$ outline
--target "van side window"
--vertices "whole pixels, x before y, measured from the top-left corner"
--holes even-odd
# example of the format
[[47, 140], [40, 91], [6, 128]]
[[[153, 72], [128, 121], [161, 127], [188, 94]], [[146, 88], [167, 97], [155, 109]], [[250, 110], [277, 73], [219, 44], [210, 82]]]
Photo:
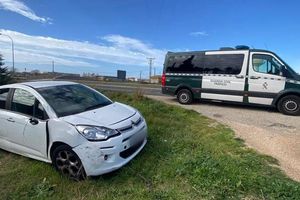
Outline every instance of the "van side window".
[[205, 62], [204, 67], [205, 65], [204, 72], [206, 74], [223, 74], [236, 75], [241, 73], [242, 68], [244, 60], [244, 54], [220, 54], [216, 55], [206, 55], [205, 58]]
[[191, 54], [187, 55], [180, 55], [172, 56], [168, 57], [166, 72], [184, 73], [202, 73], [203, 69], [204, 61], [204, 54]]
[[252, 58], [252, 60], [253, 70], [260, 73], [263, 73], [275, 75], [280, 75], [281, 73], [281, 65], [273, 56], [267, 55], [258, 54], [254, 54]]
[[9, 92], [9, 89], [0, 89], [0, 109], [5, 109], [7, 97]]

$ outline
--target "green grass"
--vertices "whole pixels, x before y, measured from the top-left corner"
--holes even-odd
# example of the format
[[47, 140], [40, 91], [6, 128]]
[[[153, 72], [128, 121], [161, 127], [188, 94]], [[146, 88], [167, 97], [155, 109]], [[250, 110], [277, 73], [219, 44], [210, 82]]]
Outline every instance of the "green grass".
[[149, 127], [149, 141], [144, 150], [130, 163], [116, 172], [81, 182], [74, 182], [60, 176], [51, 165], [2, 151], [0, 151], [0, 199], [128, 199], [132, 200], [137, 199], [300, 199], [300, 184], [289, 179], [276, 166], [276, 160], [267, 156], [260, 155], [246, 147], [239, 139], [235, 139], [231, 129], [212, 120], [202, 116], [195, 112], [143, 98], [137, 95], [128, 95], [117, 93], [106, 93], [114, 100], [129, 104], [139, 109], [146, 119]]

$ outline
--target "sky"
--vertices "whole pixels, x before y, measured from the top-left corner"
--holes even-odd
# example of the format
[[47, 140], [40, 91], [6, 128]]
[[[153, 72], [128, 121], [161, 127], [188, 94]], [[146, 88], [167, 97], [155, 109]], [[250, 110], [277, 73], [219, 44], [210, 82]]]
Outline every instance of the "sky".
[[[0, 0], [0, 33], [11, 36], [15, 45], [15, 67], [20, 71], [37, 69], [41, 71], [52, 71], [52, 60], [55, 64], [55, 71], [74, 73], [93, 73], [105, 75], [115, 75], [118, 69], [127, 71], [127, 76], [133, 76], [138, 77], [141, 71], [144, 78], [149, 74], [149, 64], [147, 58], [155, 58], [154, 65], [157, 75], [162, 72], [164, 58], [167, 51], [213, 50], [222, 47], [233, 47], [237, 45], [247, 45], [253, 48], [266, 49], [275, 52], [293, 68], [300, 73], [300, 1], [294, 0], [168, 0], [50, 0]], [[1, 35], [0, 40], [0, 52], [4, 57], [7, 66], [12, 66], [11, 43], [8, 37]]]

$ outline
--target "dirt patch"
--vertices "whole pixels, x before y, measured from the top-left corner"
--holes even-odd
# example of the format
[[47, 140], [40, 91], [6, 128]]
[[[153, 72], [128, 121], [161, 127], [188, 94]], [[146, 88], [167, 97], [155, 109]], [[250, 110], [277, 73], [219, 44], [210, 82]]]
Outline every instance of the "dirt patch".
[[222, 118], [224, 116], [220, 114], [213, 114], [214, 117], [218, 118]]

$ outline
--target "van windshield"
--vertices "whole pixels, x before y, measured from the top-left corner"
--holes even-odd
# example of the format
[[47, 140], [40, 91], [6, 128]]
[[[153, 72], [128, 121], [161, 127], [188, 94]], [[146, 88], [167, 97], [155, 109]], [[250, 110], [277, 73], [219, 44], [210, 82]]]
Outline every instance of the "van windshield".
[[286, 68], [288, 72], [287, 72], [289, 75], [290, 76], [286, 78], [292, 78], [296, 80], [300, 80], [300, 75], [295, 72], [285, 61], [278, 56], [276, 55], [279, 60], [283, 63]]
[[79, 84], [75, 84], [73, 85], [68, 85], [54, 86], [36, 89], [43, 97], [53, 109], [56, 113], [58, 117], [62, 117], [83, 112], [106, 106], [113, 102], [107, 98], [99, 93], [84, 86]]

